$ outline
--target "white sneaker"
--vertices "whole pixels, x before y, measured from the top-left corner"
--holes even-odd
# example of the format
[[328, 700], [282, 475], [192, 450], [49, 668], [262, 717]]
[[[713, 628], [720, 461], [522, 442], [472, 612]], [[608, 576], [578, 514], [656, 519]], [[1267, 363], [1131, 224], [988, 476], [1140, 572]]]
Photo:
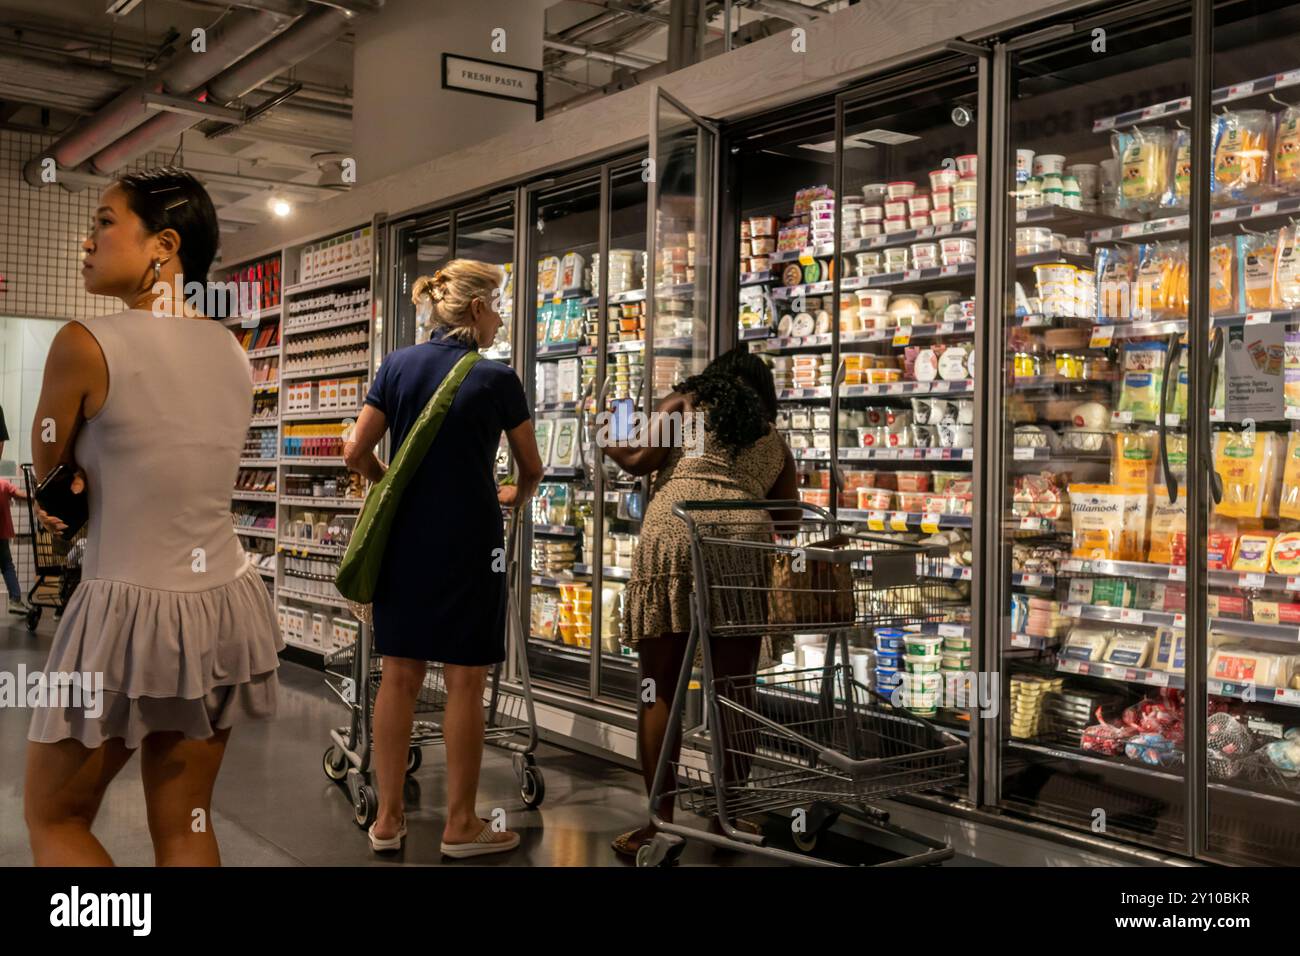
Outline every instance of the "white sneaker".
[[368, 837], [372, 851], [377, 853], [384, 852], [393, 852], [401, 849], [403, 841], [407, 833], [407, 825], [404, 817], [396, 835], [390, 838], [377, 838], [374, 832], [377, 822], [368, 828]]

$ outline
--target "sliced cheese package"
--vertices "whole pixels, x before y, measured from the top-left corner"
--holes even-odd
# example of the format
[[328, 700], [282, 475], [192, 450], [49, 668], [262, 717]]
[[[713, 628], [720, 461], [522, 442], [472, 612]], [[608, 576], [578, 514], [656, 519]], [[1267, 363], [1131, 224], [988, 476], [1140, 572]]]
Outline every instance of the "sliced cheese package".
[[1125, 488], [1125, 497], [1123, 526], [1121, 534], [1119, 561], [1141, 561], [1147, 551], [1147, 532], [1150, 495], [1145, 489]]
[[1236, 555], [1231, 566], [1234, 571], [1250, 573], [1267, 573], [1270, 567], [1271, 553], [1275, 538], [1273, 533], [1260, 531], [1242, 532], [1238, 538]]
[[1084, 661], [1100, 661], [1116, 632], [1110, 628], [1083, 626], [1075, 626], [1069, 633], [1061, 651], [1061, 656], [1068, 659]]
[[1300, 532], [1287, 532], [1278, 535], [1274, 541], [1271, 557], [1271, 566], [1274, 573], [1285, 575], [1300, 575]]
[[1300, 191], [1300, 107], [1289, 106], [1277, 115], [1273, 154], [1274, 164], [1274, 178], [1276, 185], [1286, 192], [1294, 193]]
[[1186, 566], [1187, 538], [1187, 507], [1185, 487], [1180, 486], [1175, 500], [1170, 502], [1167, 486], [1161, 485], [1156, 487], [1153, 499], [1150, 523], [1150, 544], [1146, 560], [1151, 563]]
[[1284, 349], [1284, 401], [1287, 408], [1300, 407], [1300, 332], [1288, 331], [1286, 335]]
[[1113, 451], [1111, 475], [1112, 483], [1119, 486], [1141, 488], [1148, 491], [1153, 487], [1156, 474], [1156, 457], [1158, 434], [1155, 430], [1118, 431], [1113, 438]]
[[1220, 531], [1212, 531], [1207, 536], [1207, 568], [1214, 570], [1225, 570], [1229, 568], [1235, 558], [1237, 537], [1235, 533]]
[[1273, 117], [1265, 110], [1248, 109], [1228, 112], [1214, 119], [1219, 128], [1214, 154], [1213, 179], [1215, 199], [1221, 202], [1241, 202], [1257, 199], [1271, 180], [1271, 139]]
[[1294, 309], [1300, 307], [1300, 246], [1298, 242], [1299, 231], [1293, 224], [1279, 229], [1277, 238], [1272, 289], [1273, 304], [1279, 308]]
[[1072, 484], [1068, 486], [1071, 508], [1073, 557], [1094, 560], [1118, 560], [1126, 541], [1124, 536], [1127, 500], [1128, 496], [1123, 489], [1113, 485], [1091, 484]]
[[1277, 433], [1252, 431], [1220, 432], [1215, 434], [1214, 463], [1223, 485], [1223, 499], [1216, 507], [1216, 514], [1227, 517], [1258, 519], [1276, 517], [1284, 462], [1284, 441]]
[[1300, 519], [1300, 432], [1292, 432], [1288, 434], [1280, 497], [1278, 509], [1279, 516], [1283, 518]]
[[1213, 315], [1232, 313], [1237, 303], [1235, 241], [1233, 237], [1222, 237], [1212, 242], [1210, 250], [1210, 307]]
[[1161, 399], [1164, 364], [1168, 346], [1164, 341], [1128, 343], [1124, 350], [1121, 390], [1117, 411], [1130, 414], [1134, 421], [1154, 423], [1158, 417]]
[[1240, 294], [1238, 310], [1244, 312], [1267, 310], [1273, 307], [1272, 296], [1275, 251], [1275, 236], [1248, 234], [1237, 237], [1239, 286]]

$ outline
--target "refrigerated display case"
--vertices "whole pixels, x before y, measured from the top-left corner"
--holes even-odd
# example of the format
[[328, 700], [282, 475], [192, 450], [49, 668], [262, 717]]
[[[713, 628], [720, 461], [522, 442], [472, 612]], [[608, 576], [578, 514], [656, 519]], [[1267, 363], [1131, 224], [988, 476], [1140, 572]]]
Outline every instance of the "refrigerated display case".
[[[1059, 824], [1192, 856], [1243, 862], [1295, 863], [1300, 856], [1295, 755], [1300, 755], [1294, 653], [1300, 630], [1289, 622], [1284, 473], [1290, 430], [1284, 393], [1288, 330], [1295, 318], [1266, 263], [1299, 203], [1294, 189], [1268, 173], [1275, 130], [1287, 109], [1270, 102], [1274, 90], [1299, 81], [1293, 43], [1300, 21], [1297, 5], [1178, 3], [1076, 22], [1049, 41], [1006, 48], [1009, 80], [1000, 175], [1006, 202], [998, 382], [1001, 538], [996, 579], [1001, 625], [995, 661], [1005, 687], [996, 766], [990, 764], [990, 802]], [[1213, 90], [1203, 80], [1213, 15]], [[1055, 256], [1025, 271], [1024, 256]]]
[[[977, 395], [977, 293], [984, 283], [978, 269], [975, 217], [980, 194], [978, 105], [987, 77], [984, 56], [952, 53], [731, 134], [739, 261], [734, 270], [736, 337], [770, 360], [779, 395], [778, 424], [796, 460], [802, 500], [834, 511], [851, 531], [948, 546], [950, 558], [941, 564], [949, 599], [962, 605], [917, 628], [933, 637], [951, 677], [971, 672], [977, 636], [972, 610], [975, 494], [973, 463], [982, 451]], [[908, 692], [900, 703], [961, 733], [969, 733], [976, 687], [963, 707], [947, 695]], [[886, 667], [872, 673], [873, 686], [890, 697], [894, 681]], [[873, 650], [875, 637], [868, 631], [856, 641]]]

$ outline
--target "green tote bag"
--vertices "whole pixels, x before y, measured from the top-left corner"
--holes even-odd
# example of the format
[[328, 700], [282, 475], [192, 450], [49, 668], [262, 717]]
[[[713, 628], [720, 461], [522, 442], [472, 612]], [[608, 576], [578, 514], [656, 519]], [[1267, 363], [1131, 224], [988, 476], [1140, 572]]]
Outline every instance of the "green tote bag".
[[382, 478], [370, 488], [335, 578], [336, 587], [342, 596], [354, 604], [367, 605], [373, 600], [391, 528], [404, 491], [434, 440], [462, 383], [470, 370], [483, 356], [472, 350], [459, 360], [437, 388], [403, 442]]

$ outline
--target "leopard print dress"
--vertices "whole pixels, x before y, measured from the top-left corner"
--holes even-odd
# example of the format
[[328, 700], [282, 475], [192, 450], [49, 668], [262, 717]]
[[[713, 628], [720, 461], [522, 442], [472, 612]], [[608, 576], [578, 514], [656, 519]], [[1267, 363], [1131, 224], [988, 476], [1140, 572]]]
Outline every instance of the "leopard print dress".
[[[647, 508], [629, 582], [625, 590], [623, 643], [635, 648], [640, 640], [690, 632], [690, 599], [693, 583], [689, 533], [684, 522], [671, 511], [674, 505], [682, 501], [724, 499], [764, 499], [782, 471], [785, 458], [785, 443], [774, 427], [751, 446], [733, 455], [706, 430], [702, 455], [684, 455], [680, 447], [674, 448], [663, 468], [656, 472], [653, 484], [654, 493]], [[753, 533], [744, 537], [768, 538], [771, 524], [765, 512], [711, 512], [708, 519], [752, 525]]]

